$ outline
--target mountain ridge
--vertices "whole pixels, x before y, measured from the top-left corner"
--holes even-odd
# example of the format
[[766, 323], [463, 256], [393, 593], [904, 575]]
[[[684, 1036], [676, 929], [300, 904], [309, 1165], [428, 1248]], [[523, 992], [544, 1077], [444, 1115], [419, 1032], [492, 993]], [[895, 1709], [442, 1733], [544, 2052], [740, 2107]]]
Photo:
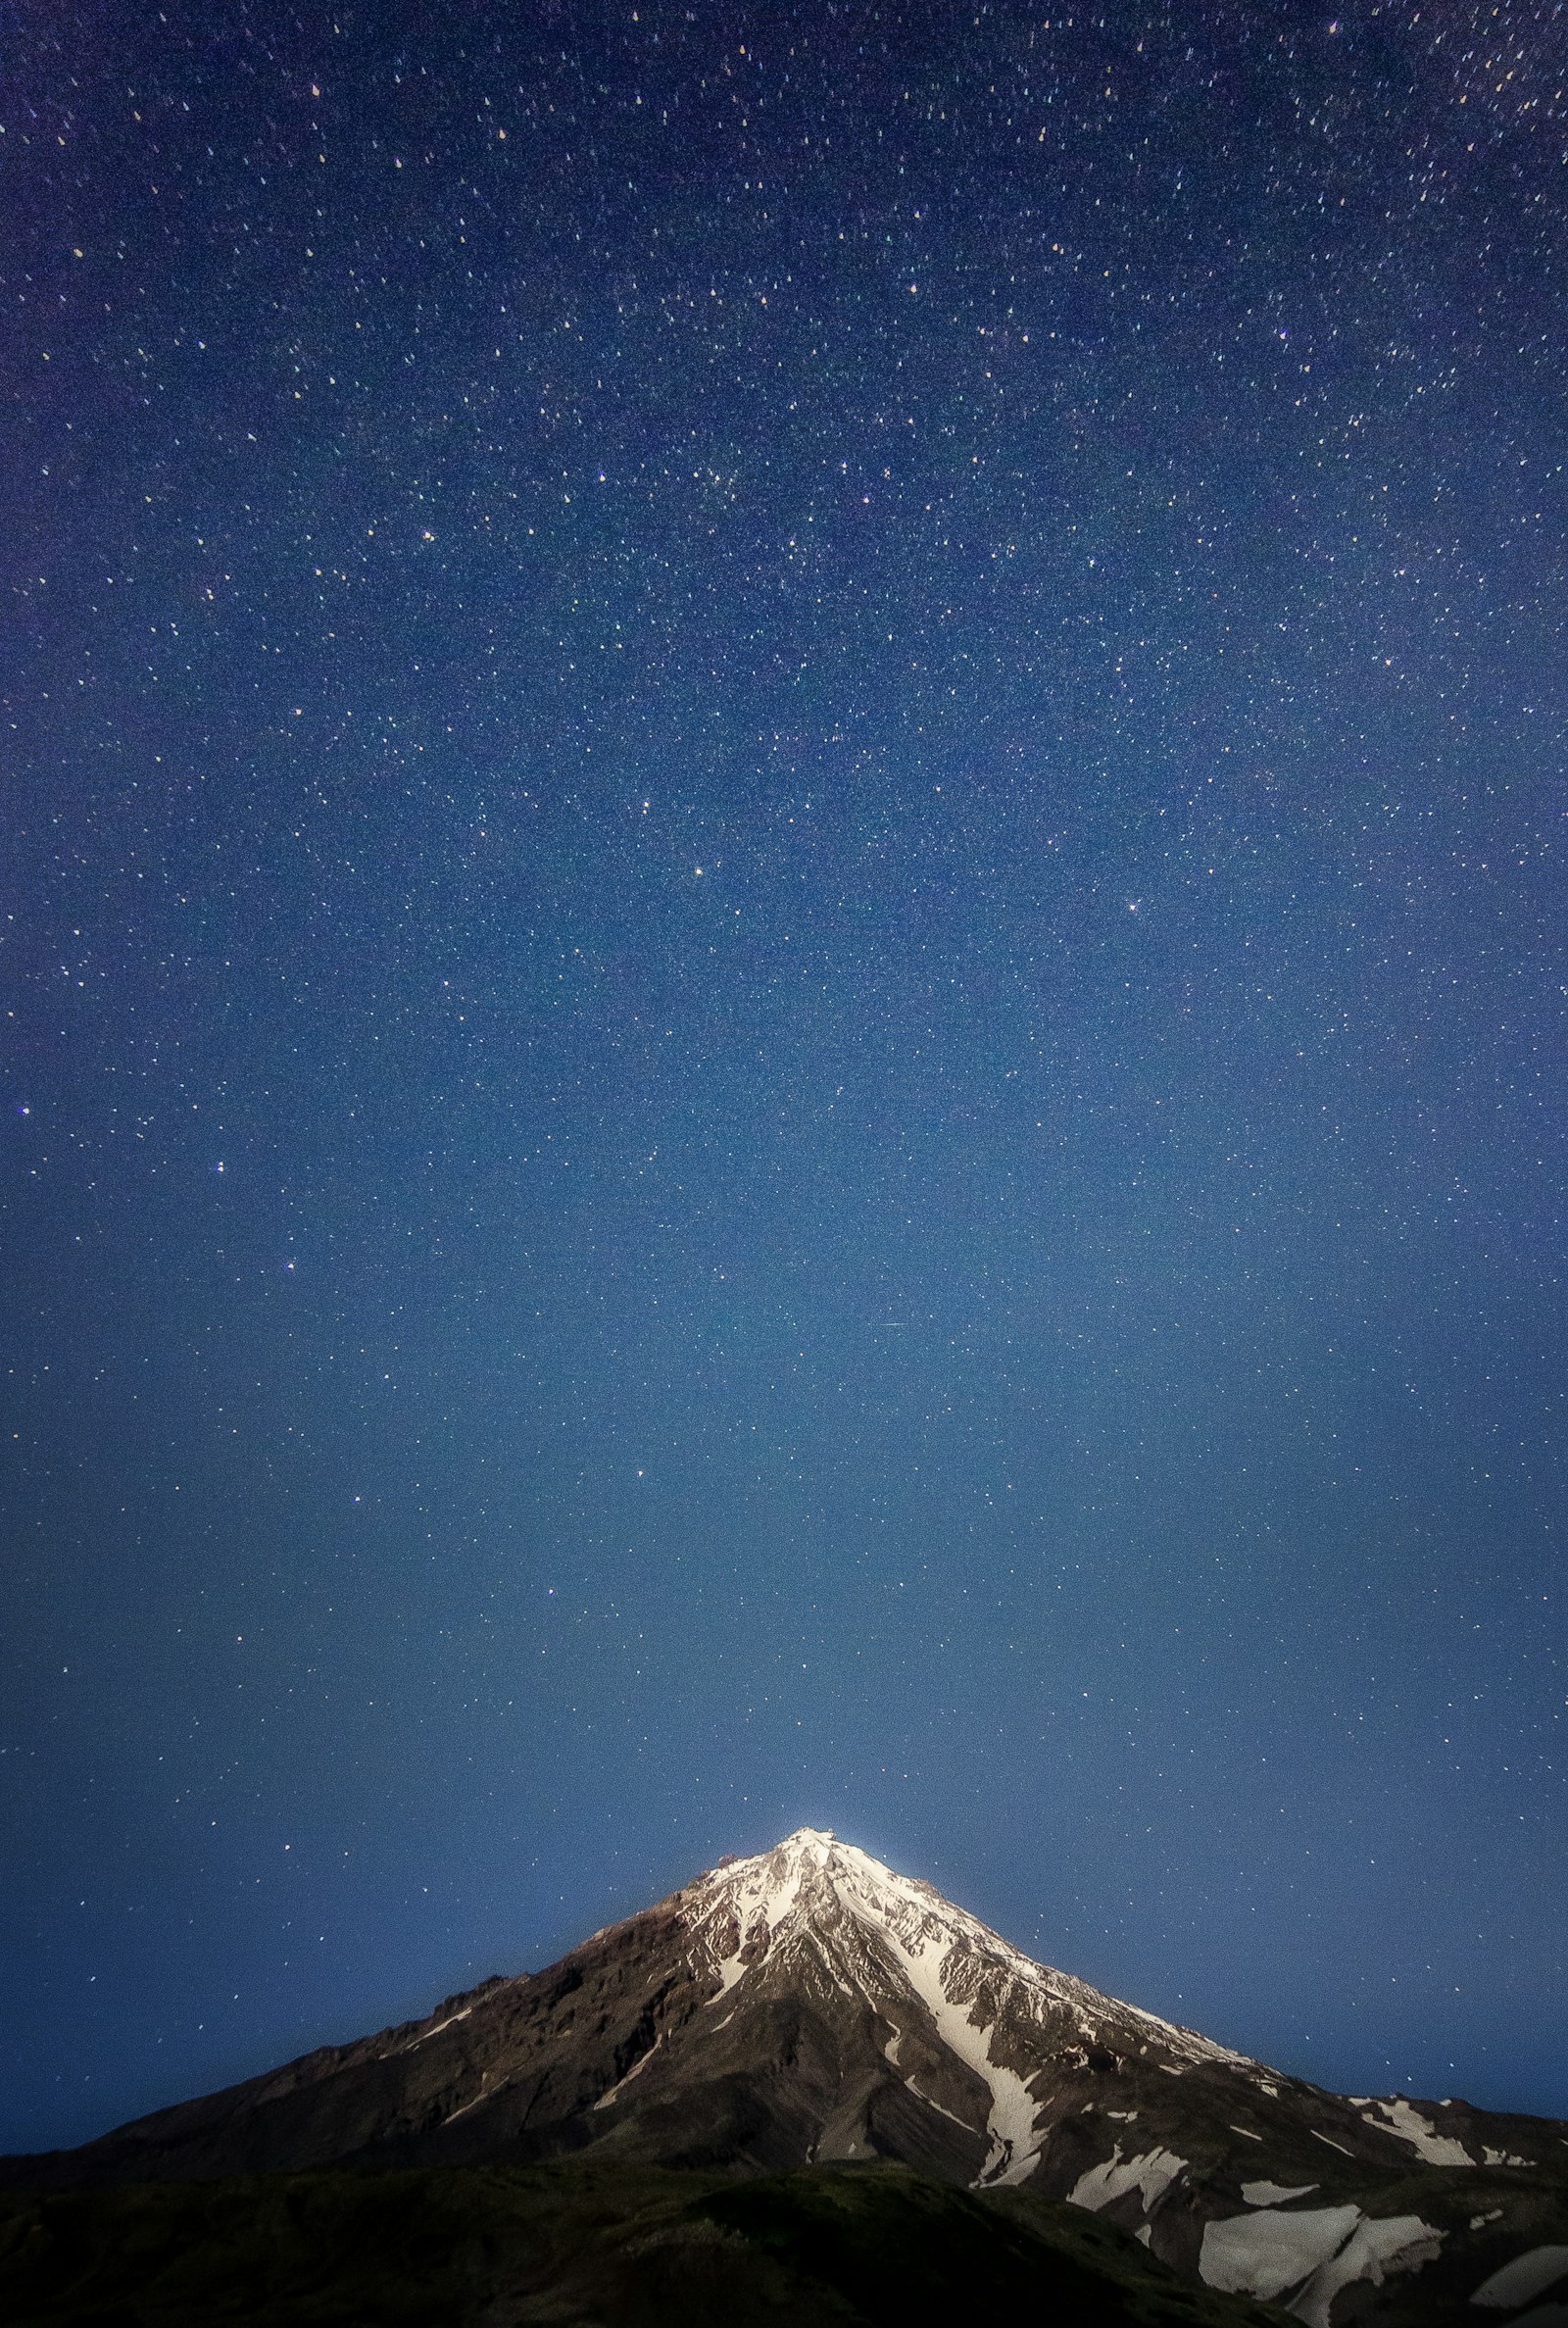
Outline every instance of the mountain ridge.
[[1568, 2125], [1446, 2103], [1334, 2095], [1035, 1961], [920, 1879], [902, 1875], [826, 1830], [802, 1828], [768, 1851], [704, 1871], [663, 1900], [599, 1931], [541, 1973], [489, 1979], [416, 2021], [312, 2054], [226, 2091], [153, 2113], [74, 2152], [4, 2162], [0, 2178], [33, 2188], [368, 2167], [409, 2169], [586, 2158], [754, 2176], [882, 2159], [976, 2192], [1023, 2189], [1102, 2215], [1177, 2271], [1215, 2290], [1282, 2302], [1312, 2328], [1339, 2328], [1379, 2291], [1418, 2281], [1434, 2303], [1466, 2305], [1494, 2273], [1568, 2240]]

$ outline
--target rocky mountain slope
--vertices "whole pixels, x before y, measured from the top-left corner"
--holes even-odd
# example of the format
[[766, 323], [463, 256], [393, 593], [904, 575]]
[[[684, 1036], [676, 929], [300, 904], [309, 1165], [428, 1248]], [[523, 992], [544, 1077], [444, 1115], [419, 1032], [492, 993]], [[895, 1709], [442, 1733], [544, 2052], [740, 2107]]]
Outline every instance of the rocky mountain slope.
[[1156, 2258], [1209, 2290], [1277, 2302], [1313, 2328], [1462, 2318], [1568, 2328], [1568, 2123], [1484, 2113], [1461, 2103], [1331, 2096], [1035, 1963], [939, 1895], [828, 1834], [803, 1829], [767, 1854], [720, 1866], [534, 1976], [493, 1981], [446, 2003], [423, 2021], [309, 2056], [267, 2077], [151, 2116], [70, 2155], [8, 2163], [11, 2184], [161, 2181], [340, 2167], [427, 2168], [566, 2158], [760, 2176], [835, 2162], [899, 2161], [933, 2183], [1067, 2201], [1133, 2235]]

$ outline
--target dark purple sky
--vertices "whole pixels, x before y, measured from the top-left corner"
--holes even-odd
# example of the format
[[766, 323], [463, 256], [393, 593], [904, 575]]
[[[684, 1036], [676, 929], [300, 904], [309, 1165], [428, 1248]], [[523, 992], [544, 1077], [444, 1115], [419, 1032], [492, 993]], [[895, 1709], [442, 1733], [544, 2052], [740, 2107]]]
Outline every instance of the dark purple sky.
[[1552, 7], [889, 5], [140, 6], [19, 0], [0, 21], [4, 1144], [3, 2101], [0, 2147], [58, 2144], [546, 1958], [717, 1857], [829, 1824], [1086, 1978], [1324, 2083], [1568, 2112], [1563, 1635], [1565, 618], [1563, 16]]

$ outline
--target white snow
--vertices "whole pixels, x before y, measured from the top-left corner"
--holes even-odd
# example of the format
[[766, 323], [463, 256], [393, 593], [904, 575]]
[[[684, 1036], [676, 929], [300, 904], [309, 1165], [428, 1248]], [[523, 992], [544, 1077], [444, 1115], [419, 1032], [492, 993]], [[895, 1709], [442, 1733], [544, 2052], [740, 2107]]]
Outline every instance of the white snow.
[[1444, 2234], [1415, 2216], [1362, 2219], [1340, 2252], [1324, 2262], [1286, 2307], [1310, 2328], [1331, 2328], [1331, 2309], [1335, 2296], [1345, 2287], [1361, 2279], [1380, 2286], [1391, 2272], [1414, 2271], [1439, 2255]]
[[1317, 2129], [1307, 2129], [1314, 2137], [1327, 2146], [1333, 2148], [1342, 2155], [1353, 2158], [1355, 2155], [1344, 2146]]
[[412, 2039], [405, 2050], [414, 2050], [444, 2030], [469, 2017], [473, 2006], [468, 2006], [441, 2020]]
[[1122, 2009], [1132, 2014], [1147, 2027], [1157, 2033], [1163, 2041], [1196, 2061], [1221, 2062], [1254, 2071], [1258, 2065], [1245, 2055], [1138, 2007], [1124, 2004]]
[[1347, 2205], [1285, 2214], [1269, 2210], [1215, 2220], [1205, 2224], [1200, 2257], [1200, 2273], [1205, 2283], [1223, 2292], [1252, 2294], [1268, 2300], [1297, 2285], [1339, 2252], [1361, 2219], [1358, 2207]]
[[[906, 2074], [904, 2080], [907, 2090], [926, 2105], [961, 2127], [967, 2133], [973, 2133], [974, 2129], [968, 2122], [938, 2102], [921, 2088], [913, 2076]], [[900, 2067], [900, 2054], [904, 2032], [895, 2026], [883, 2049], [885, 2058], [896, 2068]]]
[[1231, 2123], [1228, 2130], [1260, 2144], [1262, 2143], [1263, 2137], [1252, 2130]]
[[906, 2077], [905, 2082], [908, 2091], [929, 2107], [936, 2110], [971, 2135], [975, 2131], [965, 2120], [925, 2093], [913, 2077]]
[[1490, 2167], [1501, 2166], [1508, 2167], [1528, 2167], [1535, 2162], [1522, 2156], [1485, 2146], [1483, 2152], [1484, 2163]]
[[808, 1854], [801, 1848], [812, 1831], [803, 1830], [768, 1855], [737, 1862], [716, 1879], [712, 1888], [717, 1897], [703, 1922], [706, 1931], [732, 1910], [739, 1927], [739, 1939], [733, 1953], [719, 1964], [720, 1986], [710, 2004], [715, 2003], [737, 1984], [749, 1968], [740, 1953], [765, 1929], [770, 1943], [782, 1921], [797, 1903]]
[[1189, 2061], [1224, 2062], [1234, 2066], [1255, 2071], [1259, 2065], [1247, 2056], [1180, 2025], [1173, 2024], [1152, 2013], [1121, 2002], [1119, 2009], [1129, 2015], [1145, 2029], [1155, 2034], [1166, 2047], [1186, 2056]]
[[947, 1936], [922, 1932], [915, 1946], [895, 1930], [892, 1935], [901, 1949], [911, 1987], [932, 2015], [941, 2038], [989, 2087], [993, 2098], [987, 2127], [992, 2146], [978, 2179], [984, 2182], [1020, 2181], [1038, 2153], [1034, 2137], [1036, 2105], [1023, 2080], [1013, 2070], [991, 2061], [992, 2023], [977, 2027], [966, 2008], [950, 2001], [941, 1972], [953, 1947]]
[[1304, 2186], [1283, 2187], [1267, 2179], [1247, 2182], [1242, 2185], [1242, 2197], [1249, 2205], [1258, 2207], [1279, 2204], [1307, 2195], [1318, 2187], [1315, 2183]]
[[[713, 2004], [746, 1976], [741, 1950], [766, 1933], [766, 1947], [753, 1960], [761, 1964], [779, 1949], [797, 1947], [814, 1938], [799, 1911], [805, 1889], [819, 1897], [823, 1885], [874, 1944], [867, 1978], [882, 1970], [891, 1946], [894, 1968], [931, 2015], [943, 2043], [979, 2076], [992, 2094], [988, 2124], [991, 2146], [980, 2179], [987, 2182], [1022, 2180], [1039, 2152], [1034, 2137], [1036, 2105], [1022, 2077], [990, 2056], [996, 2020], [977, 2021], [978, 2005], [950, 1997], [946, 1967], [954, 1955], [995, 1976], [987, 1985], [1041, 2020], [1046, 2003], [1077, 2005], [1078, 1986], [1034, 1964], [982, 1925], [943, 1901], [930, 1887], [906, 1879], [824, 1831], [801, 1829], [770, 1853], [732, 1864], [707, 1886], [699, 1933], [712, 1939], [735, 1918], [740, 1941], [713, 1964], [720, 1978]], [[828, 1976], [844, 1987], [839, 1961], [828, 1962]]]
[[[986, 2129], [991, 2144], [979, 2183], [1018, 2183], [1032, 2171], [1042, 2144], [1036, 2132], [1038, 2109], [1025, 2078], [1004, 2063], [997, 2026], [1048, 2025], [1067, 2013], [1086, 2044], [1153, 2056], [1158, 2067], [1177, 2077], [1194, 2062], [1224, 2062], [1266, 2080], [1258, 2064], [1191, 2031], [1102, 1996], [1081, 1982], [1038, 1964], [924, 1884], [902, 1876], [826, 1831], [802, 1828], [771, 1851], [715, 1872], [695, 1890], [694, 1961], [717, 1977], [711, 2006], [729, 1994], [752, 1966], [811, 1947], [828, 1978], [844, 1989], [847, 1975], [885, 2017], [888, 1971], [901, 1980], [929, 2012], [943, 2043], [981, 2079], [991, 2095]], [[845, 1930], [847, 1920], [862, 1935], [856, 1944]], [[897, 2066], [896, 2036], [886, 2056]]]
[[[1012, 2010], [1043, 2021], [1051, 2007], [1070, 2011], [1087, 2041], [1105, 2042], [1105, 2018], [1114, 2016], [1110, 2037], [1144, 2036], [1185, 2064], [1197, 2061], [1224, 2062], [1255, 2072], [1258, 2066], [1240, 2054], [1139, 2008], [1105, 1999], [1087, 1985], [1034, 1962], [985, 1926], [945, 1901], [929, 1886], [899, 1875], [875, 1859], [825, 1831], [802, 1828], [766, 1855], [734, 1862], [705, 1882], [698, 1933], [710, 1936], [733, 1914], [740, 1925], [740, 1945], [713, 1962], [723, 1995], [745, 1975], [739, 1950], [760, 1935], [765, 1917], [770, 1956], [808, 1880], [824, 1878], [843, 1906], [881, 1938], [893, 1938], [905, 1958], [923, 1962], [930, 1949], [942, 1958], [956, 1944], [980, 1960]], [[1019, 2096], [1006, 2082], [1010, 2076], [973, 2047], [975, 2066], [993, 2090], [993, 2139], [1011, 2142], [1008, 2165], [1017, 2164], [1019, 2136], [1032, 2137], [1032, 2107], [1026, 2125]], [[1163, 2060], [1159, 2065], [1179, 2075], [1181, 2068]]]
[[639, 2056], [627, 2071], [593, 2104], [594, 2110], [602, 2109], [612, 2104], [627, 2085], [645, 2069], [664, 2041], [662, 2032], [651, 2048]]
[[1501, 2218], [1503, 2211], [1501, 2206], [1476, 2215], [1469, 2219], [1468, 2228], [1472, 2233], [1483, 2227], [1488, 2223]]
[[1205, 2282], [1223, 2292], [1251, 2294], [1268, 2300], [1296, 2291], [1285, 2307], [1311, 2328], [1329, 2328], [1334, 2298], [1344, 2287], [1363, 2278], [1379, 2285], [1390, 2271], [1416, 2269], [1439, 2254], [1443, 2234], [1414, 2216], [1367, 2219], [1354, 2204], [1286, 2213], [1269, 2210], [1211, 2222], [1204, 2227], [1199, 2271]]
[[1130, 2190], [1138, 2189], [1147, 2214], [1180, 2173], [1184, 2171], [1189, 2161], [1161, 2148], [1123, 2160], [1121, 2145], [1117, 2142], [1110, 2158], [1085, 2172], [1067, 2195], [1068, 2203], [1097, 2212]]
[[1522, 2304], [1546, 2292], [1556, 2280], [1568, 2273], [1568, 2246], [1548, 2245], [1526, 2251], [1490, 2275], [1473, 2293], [1469, 2302], [1474, 2305], [1501, 2308]]
[[1430, 2120], [1425, 2118], [1402, 2097], [1376, 2101], [1359, 2111], [1365, 2122], [1407, 2143], [1429, 2163], [1446, 2166], [1470, 2167], [1475, 2163], [1463, 2144], [1450, 2137], [1439, 2135]]

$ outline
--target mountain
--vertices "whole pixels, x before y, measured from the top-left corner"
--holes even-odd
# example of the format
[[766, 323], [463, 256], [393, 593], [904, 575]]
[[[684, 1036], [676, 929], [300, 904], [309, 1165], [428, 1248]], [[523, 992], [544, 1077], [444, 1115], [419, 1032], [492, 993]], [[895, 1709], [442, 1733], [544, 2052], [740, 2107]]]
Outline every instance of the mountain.
[[1332, 2096], [1034, 1962], [935, 1892], [828, 1834], [804, 1828], [768, 1853], [715, 1868], [535, 1975], [489, 1981], [416, 2023], [306, 2057], [231, 2090], [156, 2113], [73, 2153], [6, 2163], [4, 2181], [36, 2189], [369, 2168], [412, 2171], [574, 2160], [576, 2169], [660, 2167], [729, 2180], [888, 2160], [988, 2203], [1066, 2201], [1138, 2240], [1157, 2261], [1209, 2290], [1277, 2302], [1310, 2327], [1492, 2318], [1533, 2328], [1568, 2328], [1568, 2123], [1486, 2113], [1462, 2103]]

